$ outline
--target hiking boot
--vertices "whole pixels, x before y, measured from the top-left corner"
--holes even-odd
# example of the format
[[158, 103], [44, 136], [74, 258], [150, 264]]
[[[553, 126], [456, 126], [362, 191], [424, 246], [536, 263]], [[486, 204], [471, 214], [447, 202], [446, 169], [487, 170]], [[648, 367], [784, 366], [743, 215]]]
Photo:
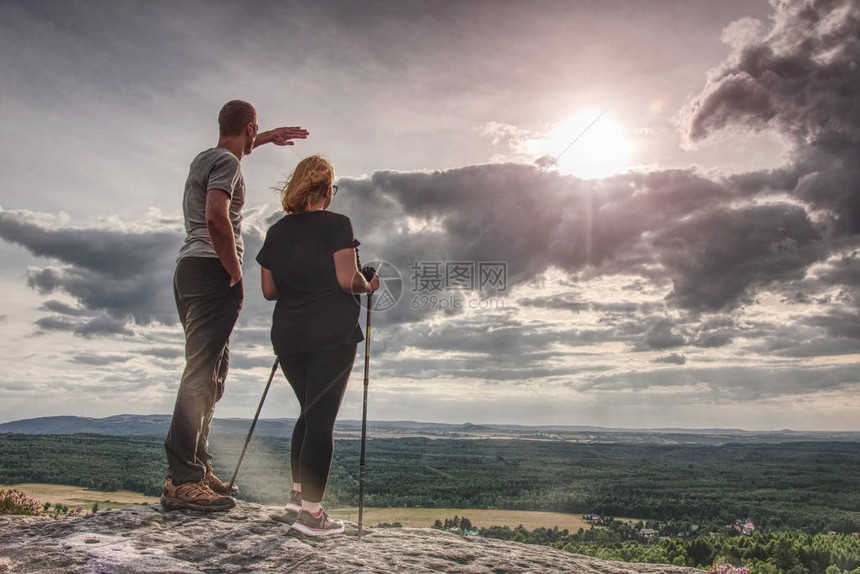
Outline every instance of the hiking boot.
[[285, 507], [286, 512], [291, 515], [295, 518], [301, 511], [301, 504], [302, 502], [301, 493], [292, 489], [289, 500]]
[[166, 510], [185, 509], [204, 511], [225, 511], [235, 506], [235, 500], [228, 496], [217, 494], [211, 490], [205, 481], [190, 482], [178, 485], [173, 485], [172, 480], [168, 478], [165, 484], [161, 498], [162, 507]]
[[308, 536], [318, 537], [341, 533], [345, 530], [344, 523], [339, 520], [331, 519], [322, 507], [316, 517], [306, 510], [301, 511], [292, 526], [292, 528]]
[[235, 483], [231, 488], [229, 484], [222, 481], [210, 470], [209, 470], [204, 478], [204, 481], [211, 490], [217, 494], [236, 497], [238, 494], [239, 490]]

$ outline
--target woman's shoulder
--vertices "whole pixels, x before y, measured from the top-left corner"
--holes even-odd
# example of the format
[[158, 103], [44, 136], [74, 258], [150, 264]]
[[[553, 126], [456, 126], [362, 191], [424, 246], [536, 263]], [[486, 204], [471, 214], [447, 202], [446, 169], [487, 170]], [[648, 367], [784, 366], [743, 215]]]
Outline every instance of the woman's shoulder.
[[314, 224], [333, 225], [345, 222], [352, 223], [348, 216], [339, 213], [326, 210], [293, 214], [283, 214], [281, 218], [269, 227], [267, 234], [282, 232], [286, 231], [296, 226], [299, 228], [305, 228], [309, 225], [313, 226]]
[[349, 221], [349, 217], [345, 215], [340, 213], [327, 210], [324, 210], [319, 213], [323, 213], [328, 219], [333, 220], [345, 220]]
[[326, 210], [322, 210], [318, 212], [314, 212], [317, 214], [317, 221], [327, 228], [335, 228], [344, 226], [344, 224], [351, 225], [351, 221], [349, 217], [343, 214]]
[[274, 232], [288, 224], [288, 217], [286, 213], [281, 213], [281, 217], [276, 221], [270, 225], [267, 231], [267, 234]]

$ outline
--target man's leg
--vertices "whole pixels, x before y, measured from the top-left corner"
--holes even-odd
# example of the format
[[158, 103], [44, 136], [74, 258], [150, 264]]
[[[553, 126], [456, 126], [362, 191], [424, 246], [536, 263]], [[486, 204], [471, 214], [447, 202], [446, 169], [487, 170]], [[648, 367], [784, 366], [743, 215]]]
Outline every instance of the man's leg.
[[197, 450], [197, 458], [207, 469], [211, 471], [211, 461], [212, 457], [208, 449], [212, 421], [214, 417], [214, 406], [223, 396], [225, 388], [229, 362], [229, 339], [217, 360], [215, 371], [215, 376], [216, 390], [215, 399], [205, 416], [201, 434]]
[[215, 258], [184, 258], [177, 265], [175, 281], [177, 305], [186, 333], [186, 366], [177, 396], [173, 419], [165, 444], [168, 461], [168, 476], [175, 485], [204, 479], [206, 472], [206, 462], [199, 459], [197, 455], [201, 437], [205, 439], [204, 429], [210, 417], [219, 394], [216, 368], [238, 315], [241, 304], [241, 285], [233, 289], [229, 289], [229, 275]]
[[215, 401], [210, 406], [209, 410], [205, 415], [200, 437], [198, 441], [197, 454], [197, 460], [207, 469], [204, 480], [209, 488], [219, 495], [237, 496], [240, 492], [236, 484], [231, 485], [217, 477], [214, 473], [211, 461], [212, 457], [209, 451], [209, 437], [214, 416], [214, 405], [224, 394], [229, 358], [229, 342], [225, 346], [217, 362], [217, 366], [215, 371], [216, 389]]

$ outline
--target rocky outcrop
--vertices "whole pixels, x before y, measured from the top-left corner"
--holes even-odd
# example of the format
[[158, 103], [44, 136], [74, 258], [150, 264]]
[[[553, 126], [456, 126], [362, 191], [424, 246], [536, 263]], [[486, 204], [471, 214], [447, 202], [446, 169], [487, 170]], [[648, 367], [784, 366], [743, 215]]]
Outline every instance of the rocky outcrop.
[[671, 566], [609, 562], [544, 547], [458, 535], [430, 529], [416, 528], [366, 530], [359, 541], [356, 525], [348, 522], [346, 533], [322, 539], [307, 539], [281, 520], [280, 509], [241, 502], [231, 512], [210, 514], [187, 511], [165, 511], [158, 505], [129, 508], [71, 519], [55, 520], [42, 517], [0, 516], [0, 572], [19, 573], [56, 573], [79, 572], [95, 574], [289, 572], [410, 572], [514, 573], [527, 572], [554, 573], [664, 573], [701, 572], [694, 569]]

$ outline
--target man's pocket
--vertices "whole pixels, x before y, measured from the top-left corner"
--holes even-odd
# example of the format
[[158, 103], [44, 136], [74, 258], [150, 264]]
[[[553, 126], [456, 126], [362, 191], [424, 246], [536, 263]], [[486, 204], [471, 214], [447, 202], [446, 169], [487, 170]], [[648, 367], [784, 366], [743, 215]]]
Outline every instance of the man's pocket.
[[233, 286], [229, 288], [230, 297], [235, 301], [237, 310], [241, 310], [244, 298], [244, 288], [243, 286], [244, 280], [242, 279]]

